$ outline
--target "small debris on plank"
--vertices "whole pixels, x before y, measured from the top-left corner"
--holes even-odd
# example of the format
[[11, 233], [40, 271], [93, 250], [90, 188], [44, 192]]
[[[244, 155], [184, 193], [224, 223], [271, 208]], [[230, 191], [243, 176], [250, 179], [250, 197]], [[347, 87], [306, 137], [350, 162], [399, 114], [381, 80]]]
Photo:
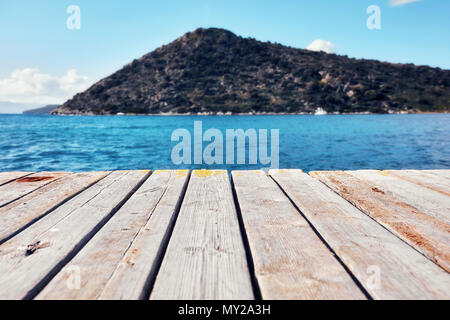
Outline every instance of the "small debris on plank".
[[50, 243], [48, 242], [43, 244], [42, 245], [40, 241], [39, 241], [35, 243], [27, 246], [27, 250], [25, 255], [28, 256], [33, 254], [39, 249], [45, 248], [50, 246]]

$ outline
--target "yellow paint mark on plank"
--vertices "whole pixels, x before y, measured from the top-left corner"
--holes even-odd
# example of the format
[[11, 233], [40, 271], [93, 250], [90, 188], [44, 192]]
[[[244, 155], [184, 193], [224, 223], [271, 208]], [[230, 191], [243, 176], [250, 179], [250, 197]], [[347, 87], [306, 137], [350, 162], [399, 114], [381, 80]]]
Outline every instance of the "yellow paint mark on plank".
[[176, 175], [177, 173], [177, 178], [181, 178], [184, 177], [189, 174], [189, 170], [177, 170]]
[[157, 175], [163, 173], [170, 173], [170, 170], [155, 170], [155, 173], [154, 171], [153, 175]]
[[388, 176], [388, 173], [385, 171], [378, 171], [378, 173], [384, 176]]
[[150, 170], [115, 170], [111, 172], [123, 173], [128, 172], [133, 173], [131, 172], [136, 172], [147, 173], [152, 171]]
[[156, 170], [153, 174], [153, 175], [157, 175], [163, 173], [170, 173], [175, 172], [177, 176], [177, 178], [182, 178], [189, 174], [189, 170], [185, 169], [186, 170]]
[[227, 171], [225, 170], [207, 170], [203, 169], [201, 170], [196, 170], [194, 171], [194, 175], [197, 177], [204, 178], [210, 176], [215, 176], [220, 175], [227, 174]]

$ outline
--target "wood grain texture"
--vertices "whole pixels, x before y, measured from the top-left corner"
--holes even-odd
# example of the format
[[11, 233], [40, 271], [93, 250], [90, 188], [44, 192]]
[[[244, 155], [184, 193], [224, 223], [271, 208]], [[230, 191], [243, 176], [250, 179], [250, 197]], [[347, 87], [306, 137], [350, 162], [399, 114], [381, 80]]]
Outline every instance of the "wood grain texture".
[[436, 175], [443, 178], [450, 179], [450, 170], [420, 170], [425, 173], [429, 173], [435, 175]]
[[[389, 193], [384, 187], [384, 183], [380, 184], [374, 184], [374, 180], [369, 182], [362, 178], [373, 174], [383, 176], [376, 172], [314, 172], [310, 174], [317, 178], [334, 190], [345, 199], [378, 222], [400, 238], [415, 248], [443, 268], [448, 271], [450, 270], [450, 225], [443, 222], [421, 211], [408, 203], [396, 198], [395, 195]], [[397, 178], [392, 179], [388, 178], [390, 184], [395, 187]], [[410, 183], [402, 180], [401, 182]]]
[[[42, 291], [36, 298], [41, 299], [90, 299], [140, 299], [144, 291], [152, 268], [159, 258], [160, 246], [175, 216], [175, 208], [182, 198], [182, 193], [188, 180], [189, 171], [157, 171], [149, 178], [111, 219], [89, 242]], [[66, 279], [76, 267], [79, 271], [80, 281], [79, 288], [68, 287]]]
[[450, 277], [448, 273], [390, 232], [382, 226], [335, 193], [324, 184], [299, 170], [272, 170], [270, 173], [322, 237], [373, 298], [378, 299], [450, 299]]
[[239, 223], [227, 172], [220, 170], [213, 171], [205, 170], [196, 170], [192, 174], [180, 212], [162, 264], [158, 274], [150, 297], [155, 300], [176, 299], [198, 300], [203, 299], [245, 300], [254, 298], [244, 246], [240, 231]]
[[389, 174], [410, 182], [429, 189], [443, 194], [450, 197], [450, 180], [435, 174], [418, 170], [388, 170], [382, 172], [388, 174]]
[[450, 223], [450, 197], [438, 192], [429, 189], [384, 172], [373, 170], [361, 170], [357, 171], [348, 171], [347, 173], [357, 178], [368, 182], [384, 191], [386, 195], [390, 196], [417, 209], [422, 212], [435, 218], [449, 225]]
[[20, 299], [34, 297], [42, 288], [89, 240], [128, 198], [148, 175], [149, 172], [133, 171], [131, 172], [114, 172], [35, 223], [21, 233], [4, 243], [0, 247], [0, 299]]
[[0, 186], [4, 185], [15, 180], [26, 176], [32, 174], [32, 172], [0, 172]]
[[0, 207], [2, 207], [44, 186], [60, 178], [68, 175], [70, 173], [54, 172], [40, 172], [42, 173], [37, 173], [15, 180], [0, 187]]
[[328, 299], [365, 299], [365, 296], [344, 268], [315, 233], [308, 223], [295, 208], [271, 178], [261, 171], [233, 171], [232, 176], [252, 256], [256, 276], [263, 299], [299, 299], [303, 300]]
[[109, 172], [92, 172], [88, 173], [78, 173], [65, 176], [37, 190], [6, 206], [0, 208], [0, 224], [2, 227], [0, 230], [0, 244], [2, 243], [16, 232], [21, 229], [32, 223], [37, 219], [48, 213], [67, 199], [72, 197], [106, 176]]

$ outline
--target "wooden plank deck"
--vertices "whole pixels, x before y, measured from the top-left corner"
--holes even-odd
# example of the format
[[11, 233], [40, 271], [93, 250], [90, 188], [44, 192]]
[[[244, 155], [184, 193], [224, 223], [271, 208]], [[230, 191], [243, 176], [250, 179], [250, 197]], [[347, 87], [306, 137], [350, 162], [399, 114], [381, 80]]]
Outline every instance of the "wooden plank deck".
[[36, 190], [60, 178], [68, 175], [70, 173], [57, 173], [43, 172], [30, 175], [27, 175], [19, 179], [15, 179], [9, 183], [3, 184], [0, 188], [0, 207], [6, 206], [14, 201], [19, 199]]
[[[450, 225], [448, 221], [450, 209], [449, 203], [450, 197], [429, 190], [416, 185], [416, 190], [411, 186], [405, 194], [401, 188], [403, 183], [410, 184], [409, 182], [385, 176], [376, 172], [370, 172], [314, 172], [310, 174], [321, 180], [345, 199], [374, 219], [393, 233], [437, 263], [446, 270], [450, 271]], [[437, 202], [433, 196], [437, 196], [441, 202]], [[426, 196], [430, 199], [435, 201], [427, 201]]]
[[306, 220], [297, 211], [273, 180], [261, 171], [252, 172], [246, 171], [237, 171], [232, 174], [238, 201], [246, 233], [252, 254], [256, 277], [258, 281], [261, 294], [263, 299], [365, 299], [364, 295], [344, 268], [315, 233]]
[[450, 299], [450, 170], [358, 171], [304, 173], [300, 170], [242, 171], [227, 172], [222, 170], [201, 170], [190, 172], [186, 170], [156, 170], [77, 173], [0, 172], [0, 299], [226, 299]]
[[238, 218], [235, 207], [228, 175], [225, 170], [203, 171], [193, 172], [168, 248], [155, 282], [151, 295], [151, 299], [204, 299], [249, 300], [254, 298], [244, 245], [240, 232]]
[[32, 174], [32, 172], [1, 172], [0, 175], [0, 186], [18, 179], [26, 176]]

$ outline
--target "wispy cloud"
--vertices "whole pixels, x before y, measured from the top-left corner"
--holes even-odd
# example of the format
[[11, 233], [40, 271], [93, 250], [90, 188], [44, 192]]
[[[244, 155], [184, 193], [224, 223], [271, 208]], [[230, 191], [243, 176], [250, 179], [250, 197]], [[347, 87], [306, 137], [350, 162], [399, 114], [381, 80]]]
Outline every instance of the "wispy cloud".
[[70, 98], [75, 94], [88, 88], [91, 82], [87, 76], [79, 75], [76, 69], [69, 69], [64, 76], [58, 76], [42, 73], [39, 69], [33, 68], [25, 68], [14, 71], [8, 78], [0, 79], [0, 101], [7, 101], [17, 103], [36, 104], [40, 105], [53, 104], [59, 104]]
[[328, 41], [317, 39], [318, 40], [314, 40], [311, 44], [308, 45], [306, 49], [313, 51], [322, 51], [328, 53], [335, 53], [337, 48], [336, 47], [334, 44]]
[[391, 6], [399, 6], [404, 5], [409, 3], [418, 2], [422, 0], [391, 0], [390, 3], [391, 1]]

